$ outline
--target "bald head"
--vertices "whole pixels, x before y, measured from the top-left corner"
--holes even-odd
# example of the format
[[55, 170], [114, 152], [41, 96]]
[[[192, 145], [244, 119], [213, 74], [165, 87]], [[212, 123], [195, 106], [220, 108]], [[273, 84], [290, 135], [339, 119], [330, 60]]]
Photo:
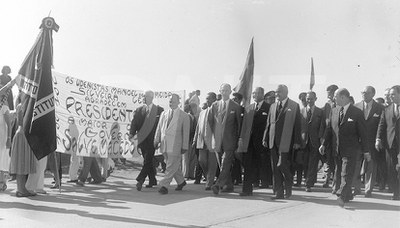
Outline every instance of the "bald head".
[[258, 103], [264, 99], [264, 89], [261, 87], [256, 87], [252, 93], [253, 100], [257, 103]]
[[280, 101], [281, 101], [285, 100], [288, 96], [288, 89], [286, 85], [280, 84], [277, 88], [275, 92], [277, 100]]
[[145, 91], [144, 96], [144, 101], [146, 105], [148, 105], [152, 104], [154, 96], [154, 92], [150, 90], [146, 90], [148, 91]]
[[367, 103], [371, 101], [375, 95], [375, 88], [371, 86], [366, 86], [361, 93], [362, 95], [362, 97], [363, 101], [367, 102]]
[[341, 88], [335, 91], [334, 99], [337, 105], [342, 107], [350, 103], [350, 95], [349, 91], [345, 88]]
[[220, 86], [220, 93], [222, 97], [222, 100], [226, 101], [227, 100], [228, 100], [232, 91], [231, 88], [230, 84], [224, 83]]

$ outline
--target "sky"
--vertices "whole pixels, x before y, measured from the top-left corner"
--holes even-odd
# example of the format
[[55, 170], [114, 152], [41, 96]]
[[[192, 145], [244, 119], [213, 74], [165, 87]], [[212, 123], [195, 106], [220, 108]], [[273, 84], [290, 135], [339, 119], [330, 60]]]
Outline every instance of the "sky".
[[61, 28], [54, 35], [54, 71], [82, 79], [112, 86], [141, 90], [151, 89], [158, 91], [183, 90], [190, 91], [200, 88], [202, 103], [208, 91], [217, 92], [221, 83], [230, 83], [233, 87], [237, 84], [244, 67], [251, 40], [254, 36], [255, 67], [253, 87], [260, 86], [267, 91], [276, 89], [278, 84], [286, 84], [289, 89], [289, 97], [296, 101], [299, 93], [308, 90], [312, 57], [314, 61], [316, 82], [314, 89], [318, 96], [317, 105], [322, 106], [326, 100], [326, 87], [332, 83], [347, 88], [358, 102], [361, 98], [361, 90], [369, 84], [377, 89], [377, 97], [382, 96], [385, 88], [400, 83], [400, 0], [335, 0], [245, 0], [192, 1], [184, 0], [141, 1], [127, 0], [35, 0], [16, 0], [1, 2], [0, 25], [2, 29], [0, 44], [0, 66], [9, 65], [12, 70], [11, 76], [15, 77], [24, 59], [37, 37], [42, 19], [50, 14]]

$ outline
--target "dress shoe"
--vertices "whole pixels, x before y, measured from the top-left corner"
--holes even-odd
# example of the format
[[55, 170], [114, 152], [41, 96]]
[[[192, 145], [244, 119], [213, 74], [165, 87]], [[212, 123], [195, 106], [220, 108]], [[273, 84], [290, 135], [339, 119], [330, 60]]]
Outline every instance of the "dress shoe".
[[58, 189], [61, 187], [57, 184], [54, 184], [54, 185], [49, 188], [51, 189]]
[[144, 186], [146, 187], [144, 188], [151, 188], [156, 185], [149, 184]]
[[178, 184], [178, 185], [175, 189], [175, 191], [181, 191], [186, 184], [187, 184], [186, 181], [184, 181], [180, 184]]
[[159, 190], [158, 192], [163, 195], [168, 194], [168, 189], [166, 187], [162, 186]]
[[78, 182], [77, 178], [76, 180], [68, 180], [67, 183], [74, 183]]
[[226, 193], [230, 193], [234, 192], [234, 188], [232, 187], [225, 187], [227, 188], [223, 188], [221, 191], [221, 192]]
[[357, 189], [355, 190], [354, 190], [352, 194], [353, 196], [360, 195], [361, 194], [361, 190]]
[[339, 206], [343, 208], [345, 204], [344, 200], [340, 197], [338, 197], [337, 200]]
[[251, 196], [254, 194], [251, 192], [242, 192], [238, 195], [243, 196]]
[[329, 183], [325, 183], [321, 186], [324, 188], [329, 188]]
[[311, 192], [311, 188], [310, 187], [306, 187], [305, 190], [307, 192]]
[[372, 193], [370, 192], [366, 192], [365, 194], [365, 198], [372, 198]]
[[29, 192], [25, 193], [24, 193], [17, 191], [16, 193], [16, 197], [20, 198], [23, 197], [29, 197], [30, 195], [30, 193]]
[[205, 191], [210, 191], [211, 189], [211, 187], [207, 187], [206, 186]]
[[200, 180], [197, 180], [193, 183], [196, 184], [200, 184]]
[[137, 191], [141, 191], [143, 182], [138, 181], [136, 185], [136, 187]]
[[292, 185], [295, 187], [301, 187], [301, 184], [299, 183], [297, 183]]
[[76, 182], [76, 184], [77, 186], [84, 187], [84, 182], [83, 182], [79, 180]]
[[271, 200], [284, 199], [284, 196], [282, 195], [279, 195], [271, 197]]
[[214, 195], [218, 195], [219, 193], [219, 188], [220, 190], [219, 186], [215, 185], [214, 184], [211, 188], [211, 190], [212, 190]]

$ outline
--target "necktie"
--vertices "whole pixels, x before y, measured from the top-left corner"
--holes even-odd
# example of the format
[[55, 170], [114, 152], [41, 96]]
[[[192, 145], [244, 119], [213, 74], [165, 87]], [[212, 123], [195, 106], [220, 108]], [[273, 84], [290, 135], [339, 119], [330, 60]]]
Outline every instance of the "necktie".
[[223, 121], [226, 111], [226, 101], [222, 101], [222, 106], [220, 114], [221, 114], [221, 121]]
[[150, 112], [150, 107], [148, 106], [146, 106], [146, 116], [148, 116]]
[[339, 126], [343, 120], [344, 116], [344, 107], [342, 107], [340, 108], [339, 117]]
[[276, 116], [278, 117], [281, 111], [282, 107], [282, 102], [281, 101], [277, 102], [279, 103], [278, 106]]
[[259, 110], [259, 106], [258, 103], [255, 103], [255, 111], [257, 112]]
[[169, 126], [171, 121], [173, 117], [173, 112], [174, 112], [171, 108], [170, 114], [168, 119], [167, 128]]
[[368, 107], [368, 103], [365, 103], [364, 101], [364, 116], [366, 120], [368, 117], [369, 112]]
[[311, 113], [311, 108], [308, 108], [307, 115], [307, 122], [310, 122], [311, 121], [312, 111]]

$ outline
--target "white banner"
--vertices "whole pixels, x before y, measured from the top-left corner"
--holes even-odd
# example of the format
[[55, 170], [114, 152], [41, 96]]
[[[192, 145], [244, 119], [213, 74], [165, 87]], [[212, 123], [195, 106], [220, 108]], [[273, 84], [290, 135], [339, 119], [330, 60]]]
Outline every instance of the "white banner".
[[[53, 71], [53, 82], [55, 97], [57, 136], [57, 151], [64, 153], [75, 153], [79, 156], [124, 157], [131, 157], [135, 148], [128, 139], [130, 126], [133, 116], [134, 110], [143, 104], [144, 91], [125, 89], [98, 84], [76, 78]], [[182, 106], [184, 102], [185, 90], [180, 91], [155, 91], [155, 96], [153, 102], [161, 106], [165, 109], [169, 109], [169, 94], [176, 93], [182, 98]]]

